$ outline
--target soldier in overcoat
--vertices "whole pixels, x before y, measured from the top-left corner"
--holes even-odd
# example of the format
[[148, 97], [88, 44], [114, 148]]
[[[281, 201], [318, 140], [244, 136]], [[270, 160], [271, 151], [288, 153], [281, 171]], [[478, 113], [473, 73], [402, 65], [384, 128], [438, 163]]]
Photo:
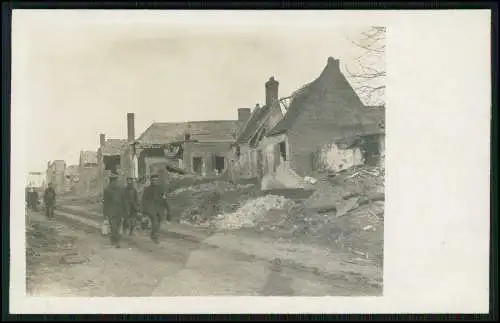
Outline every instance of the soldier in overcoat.
[[142, 197], [142, 213], [150, 218], [152, 227], [151, 232], [151, 238], [153, 242], [158, 243], [159, 241], [159, 231], [162, 222], [169, 219], [170, 215], [170, 210], [166, 197], [165, 186], [161, 184], [159, 175], [153, 174], [151, 177], [150, 185], [145, 188]]
[[129, 235], [133, 235], [134, 229], [135, 228], [138, 215], [139, 207], [139, 201], [137, 189], [134, 187], [134, 183], [133, 178], [129, 177], [127, 180], [127, 185], [124, 189], [123, 196], [123, 203], [125, 215], [123, 224], [123, 228], [124, 234], [128, 229]]
[[117, 248], [120, 248], [120, 242], [121, 238], [120, 231], [120, 227], [124, 218], [123, 199], [123, 192], [120, 188], [117, 183], [117, 174], [111, 174], [109, 178], [109, 185], [105, 188], [103, 196], [103, 209], [104, 217], [108, 219], [111, 229], [111, 244]]

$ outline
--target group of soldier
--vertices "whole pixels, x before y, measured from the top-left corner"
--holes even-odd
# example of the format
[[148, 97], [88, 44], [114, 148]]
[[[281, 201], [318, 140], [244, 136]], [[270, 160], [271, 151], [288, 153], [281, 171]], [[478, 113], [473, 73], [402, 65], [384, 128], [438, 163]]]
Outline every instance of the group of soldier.
[[110, 231], [111, 244], [119, 249], [121, 237], [120, 229], [123, 228], [123, 232], [132, 235], [139, 219], [140, 213], [148, 218], [151, 224], [151, 232], [150, 237], [154, 243], [159, 243], [159, 231], [162, 222], [170, 220], [171, 214], [169, 206], [166, 197], [166, 193], [164, 187], [161, 183], [159, 175], [155, 174], [151, 175], [150, 180], [150, 185], [144, 189], [140, 203], [137, 190], [134, 186], [134, 178], [127, 178], [127, 184], [124, 189], [118, 185], [116, 174], [111, 174], [109, 185], [105, 188], [103, 196], [103, 213], [105, 218], [109, 221], [111, 232]]
[[[56, 194], [54, 189], [51, 183], [48, 183], [48, 187], [44, 190], [43, 199], [46, 215], [49, 218], [53, 218], [55, 203], [56, 198]], [[38, 211], [39, 197], [37, 189], [32, 187], [27, 189], [26, 196], [26, 203], [28, 208], [34, 211]]]

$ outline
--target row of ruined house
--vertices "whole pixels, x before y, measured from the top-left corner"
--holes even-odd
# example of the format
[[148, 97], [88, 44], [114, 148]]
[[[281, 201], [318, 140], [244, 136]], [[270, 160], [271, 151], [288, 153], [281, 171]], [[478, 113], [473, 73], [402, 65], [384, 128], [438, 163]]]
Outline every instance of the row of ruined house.
[[385, 153], [385, 108], [381, 106], [365, 106], [340, 70], [339, 61], [330, 57], [318, 78], [283, 99], [279, 95], [279, 82], [272, 77], [265, 83], [265, 105], [256, 105], [253, 109], [239, 108], [237, 120], [224, 120], [154, 123], [136, 139], [133, 113], [127, 113], [127, 139], [106, 139], [105, 134], [100, 135], [100, 143], [97, 151], [81, 151], [79, 165], [66, 168], [58, 160], [48, 165], [47, 177], [52, 168], [50, 181], [62, 190], [75, 190], [82, 193], [102, 190], [112, 172], [119, 175], [119, 180], [123, 182], [130, 176], [145, 184], [152, 172], [165, 176], [172, 172], [197, 174], [201, 176], [224, 176], [235, 181], [242, 179], [262, 179], [284, 171], [289, 174], [289, 178], [306, 176], [315, 171], [327, 170], [335, 172], [364, 163], [379, 163]]

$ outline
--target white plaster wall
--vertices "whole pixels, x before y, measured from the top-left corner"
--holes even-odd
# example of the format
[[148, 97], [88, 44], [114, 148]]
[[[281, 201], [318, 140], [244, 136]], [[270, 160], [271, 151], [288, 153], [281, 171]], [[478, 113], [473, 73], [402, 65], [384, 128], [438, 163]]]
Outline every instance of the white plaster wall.
[[381, 156], [384, 156], [385, 158], [385, 134], [379, 137], [379, 144]]
[[364, 162], [361, 150], [356, 147], [348, 149], [340, 149], [336, 144], [332, 143], [325, 146], [320, 150], [319, 156], [319, 160], [324, 169], [331, 170], [336, 172], [358, 165], [362, 165]]
[[[286, 145], [286, 152], [287, 156], [290, 156], [290, 148], [288, 143], [288, 139], [286, 134], [282, 134], [277, 136], [265, 137], [258, 146], [263, 152], [265, 164], [264, 167], [264, 175], [274, 173], [273, 167], [274, 165], [276, 156], [278, 156], [279, 146], [278, 148], [279, 143], [284, 141]], [[276, 161], [278, 166], [284, 161], [280, 156], [280, 161]]]

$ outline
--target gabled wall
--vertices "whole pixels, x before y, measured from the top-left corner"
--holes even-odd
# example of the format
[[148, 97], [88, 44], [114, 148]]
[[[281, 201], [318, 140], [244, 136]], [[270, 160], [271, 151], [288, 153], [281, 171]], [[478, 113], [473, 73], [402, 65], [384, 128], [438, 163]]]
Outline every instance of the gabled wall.
[[287, 131], [290, 145], [291, 165], [300, 175], [304, 176], [313, 170], [313, 158], [312, 154], [324, 145], [332, 142], [337, 139], [354, 135], [360, 132], [362, 128], [361, 114], [364, 106], [352, 87], [341, 73], [337, 63], [329, 61], [328, 65], [318, 79], [312, 83], [308, 93], [295, 102], [302, 111]]

